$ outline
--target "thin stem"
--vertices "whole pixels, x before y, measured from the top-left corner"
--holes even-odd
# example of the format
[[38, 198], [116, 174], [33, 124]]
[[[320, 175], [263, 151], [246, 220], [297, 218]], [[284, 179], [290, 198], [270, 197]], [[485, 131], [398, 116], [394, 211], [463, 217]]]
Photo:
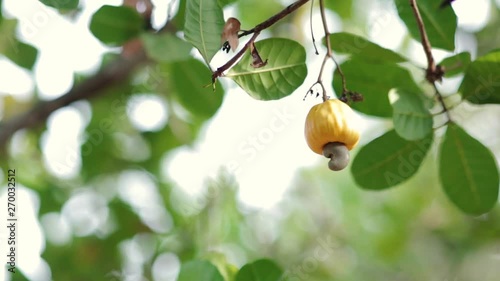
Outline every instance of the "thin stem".
[[339, 71], [339, 75], [341, 76], [342, 83], [343, 93], [347, 93], [348, 92], [346, 79], [344, 74], [340, 66], [337, 62], [333, 56], [332, 55], [332, 59], [334, 62], [338, 71]]
[[324, 102], [330, 98], [326, 95], [326, 91], [324, 85], [323, 86], [322, 76], [325, 65], [329, 57], [328, 55], [325, 55], [323, 61], [318, 75], [317, 84], [320, 84], [322, 89], [322, 98]]
[[[347, 87], [345, 76], [339, 65], [333, 56], [332, 51], [330, 39], [330, 34], [327, 23], [326, 18], [324, 2], [324, 0], [320, 0], [320, 9], [325, 36], [327, 51], [319, 74], [321, 77], [323, 70], [324, 66], [327, 59], [330, 58], [332, 59], [335, 65], [338, 70], [342, 80], [342, 87], [343, 93], [344, 93], [348, 92]], [[325, 95], [324, 93], [323, 98], [325, 101], [326, 93]], [[320, 77], [317, 81], [321, 81]], [[322, 84], [323, 90], [324, 88]]]
[[[464, 101], [465, 100], [461, 100], [451, 105], [447, 105], [446, 108], [447, 109], [443, 109], [440, 111], [432, 114], [433, 116], [437, 116], [452, 110], [463, 103]], [[443, 103], [446, 103], [445, 100], [456, 95], [460, 95], [457, 93], [447, 96], [442, 96], [440, 104], [443, 105]], [[437, 93], [436, 96], [438, 96]]]
[[330, 37], [330, 33], [328, 29], [325, 12], [324, 0], [320, 0], [320, 9], [323, 27], [324, 28], [327, 51], [327, 54], [325, 54], [329, 57], [332, 57], [331, 44], [329, 39]]
[[253, 28], [249, 30], [245, 31], [238, 35], [239, 38], [253, 33], [253, 35], [249, 41], [244, 45], [242, 49], [227, 62], [222, 66], [212, 73], [212, 82], [214, 83], [217, 78], [223, 75], [223, 72], [227, 70], [238, 61], [251, 44], [253, 43], [261, 31], [271, 26], [286, 16], [293, 12], [306, 3], [311, 0], [300, 0], [293, 3], [287, 7], [277, 14], [274, 15], [265, 21], [257, 25]]
[[446, 105], [443, 97], [437, 88], [436, 84], [434, 83], [432, 83], [435, 90], [435, 93], [437, 97], [438, 102], [440, 103], [447, 117], [448, 121], [452, 122], [451, 121], [451, 116], [449, 110]]
[[328, 59], [328, 58], [332, 58], [331, 46], [329, 38], [330, 34], [328, 29], [324, 8], [325, 10], [324, 4], [324, 0], [319, 0], [320, 6], [320, 10], [325, 36], [327, 51], [324, 57], [318, 76], [317, 83], [321, 85], [323, 93], [322, 94], [322, 98], [324, 102], [328, 100], [329, 97], [326, 95], [326, 91], [322, 81], [322, 76], [324, 68]]
[[314, 0], [312, 0], [311, 3], [310, 16], [309, 21], [310, 19], [310, 29], [312, 40], [313, 45], [315, 50], [315, 54], [318, 55], [319, 55], [319, 53], [315, 42], [316, 42], [314, 35], [313, 29], [312, 18], [314, 4]]

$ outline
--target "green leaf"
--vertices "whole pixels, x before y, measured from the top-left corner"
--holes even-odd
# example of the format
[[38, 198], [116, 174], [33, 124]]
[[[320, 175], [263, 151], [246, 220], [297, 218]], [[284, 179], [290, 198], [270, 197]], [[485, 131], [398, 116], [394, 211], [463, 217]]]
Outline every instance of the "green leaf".
[[415, 141], [408, 141], [402, 138], [393, 130], [392, 130], [375, 139], [360, 149], [353, 162], [351, 171], [357, 184], [365, 189], [379, 190], [391, 187], [401, 183], [413, 176], [418, 170], [432, 143], [432, 134], [421, 140]]
[[19, 41], [16, 39], [11, 42], [10, 47], [6, 50], [4, 54], [8, 58], [16, 64], [26, 69], [32, 69], [37, 58], [38, 54], [38, 50], [34, 47], [28, 44]]
[[145, 49], [149, 57], [157, 61], [162, 62], [169, 62], [186, 60], [191, 57], [190, 53], [191, 49], [191, 45], [179, 38], [174, 35], [168, 33], [158, 34], [145, 33], [140, 36], [144, 44]]
[[186, 11], [186, 2], [189, 2], [187, 1], [179, 1], [177, 13], [175, 15], [172, 19], [171, 21], [173, 25], [174, 26], [175, 26], [181, 31], [184, 27]]
[[196, 260], [192, 260], [182, 265], [181, 268], [178, 279], [178, 281], [224, 281], [223, 277], [219, 272], [217, 268], [208, 261]]
[[[382, 47], [360, 36], [344, 32], [337, 33], [330, 34], [330, 41], [332, 50], [338, 53], [347, 53], [356, 56], [361, 57], [363, 60], [379, 62], [378, 61], [389, 63], [392, 62], [397, 63], [406, 61], [406, 59], [397, 53], [391, 50]], [[342, 2], [340, 1], [331, 1], [334, 2]]]
[[[418, 0], [418, 6], [427, 34], [432, 47], [453, 51], [455, 48], [455, 33], [457, 26], [457, 18], [452, 8], [444, 9], [439, 8], [441, 1], [431, 0]], [[405, 24], [408, 29], [411, 36], [416, 40], [420, 42], [421, 40], [419, 29], [412, 9], [408, 0], [395, 0], [399, 16]]]
[[393, 109], [393, 119], [395, 130], [398, 134], [398, 135], [407, 140], [417, 140], [422, 139], [430, 133], [432, 132], [433, 118], [429, 111], [425, 106], [421, 96], [421, 94], [413, 93], [405, 90], [397, 89], [392, 89], [389, 94], [389, 99]]
[[259, 68], [255, 68], [251, 66], [252, 58], [251, 54], [246, 53], [237, 65], [228, 72], [226, 76], [232, 79], [252, 97], [259, 100], [277, 100], [292, 94], [303, 82], [307, 75], [306, 58], [305, 50], [302, 45], [292, 40], [280, 38], [272, 38], [256, 42], [255, 46], [263, 60], [268, 60], [267, 65]]
[[140, 14], [129, 6], [115, 6], [103, 5], [92, 17], [89, 27], [93, 35], [105, 44], [114, 45], [120, 45], [140, 34], [144, 27], [144, 21]]
[[79, 3], [79, 0], [39, 0], [39, 1], [47, 6], [55, 8], [59, 10], [72, 10], [77, 8]]
[[[414, 92], [420, 92], [420, 90], [407, 70], [395, 64], [371, 63], [361, 59], [352, 59], [342, 63], [341, 68], [347, 80], [347, 86], [349, 90], [355, 91], [361, 93], [365, 101], [353, 103], [351, 107], [365, 114], [383, 117], [392, 117], [392, 109], [388, 97], [389, 90], [393, 88], [398, 88]], [[338, 96], [342, 93], [342, 85], [338, 69], [333, 80], [333, 86]]]
[[499, 175], [496, 161], [490, 150], [470, 135], [457, 125], [452, 123], [448, 127], [441, 149], [439, 164], [439, 173], [441, 182], [444, 190], [450, 200], [459, 208], [468, 214], [479, 215], [489, 211], [497, 203], [499, 184]]
[[171, 79], [170, 88], [175, 96], [183, 106], [196, 116], [199, 116], [203, 118], [209, 118], [214, 115], [221, 105], [223, 100], [224, 92], [219, 82], [217, 81], [215, 93], [212, 89], [212, 87], [204, 87], [207, 83], [210, 83], [211, 73], [202, 62], [191, 58], [190, 60], [182, 62], [176, 62], [170, 65], [171, 73]]
[[17, 39], [16, 34], [17, 20], [13, 19], [5, 19], [1, 21], [0, 28], [0, 53], [4, 55], [8, 58], [13, 62], [21, 67], [28, 69], [32, 69], [38, 55], [38, 50], [32, 46], [22, 42]]
[[460, 87], [459, 90], [462, 94], [463, 98], [473, 103], [480, 104], [485, 104], [492, 103], [496, 104], [500, 103], [500, 49], [498, 49], [478, 58], [470, 64], [465, 73], [464, 78]]
[[217, 0], [188, 0], [186, 8], [184, 31], [185, 33], [185, 39], [198, 49], [207, 64], [209, 64], [211, 60], [221, 47], [221, 36], [224, 23], [223, 11]]
[[353, 6], [353, 1], [351, 0], [332, 1], [330, 1], [325, 1], [325, 6], [329, 9], [337, 13], [340, 17], [344, 19], [348, 19], [351, 18], [352, 14]]
[[283, 272], [273, 261], [266, 259], [261, 259], [245, 265], [239, 271], [236, 276], [235, 281], [277, 281], [282, 280], [282, 276]]
[[464, 72], [467, 68], [471, 61], [471, 57], [469, 52], [464, 52], [457, 54], [444, 59], [438, 65], [444, 66], [445, 70], [445, 77], [452, 77], [460, 74]]
[[15, 34], [17, 25], [17, 20], [13, 19], [3, 19], [0, 25], [0, 53], [5, 53], [7, 49], [12, 47], [17, 39]]

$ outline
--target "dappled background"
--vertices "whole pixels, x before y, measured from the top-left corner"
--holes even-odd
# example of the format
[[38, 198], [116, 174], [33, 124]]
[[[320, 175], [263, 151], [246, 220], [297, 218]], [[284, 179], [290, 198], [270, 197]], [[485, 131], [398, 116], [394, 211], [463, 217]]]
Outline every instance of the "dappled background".
[[[0, 29], [0, 137], [5, 124], [21, 115], [39, 101], [49, 101], [73, 92], [73, 85], [87, 85], [89, 79], [117, 68], [124, 70], [94, 83], [107, 86], [101, 91], [83, 87], [82, 98], [50, 113], [47, 120], [33, 121], [33, 128], [18, 130], [8, 142], [2, 141], [0, 181], [6, 186], [8, 169], [16, 169], [18, 214], [18, 273], [0, 275], [4, 280], [176, 280], [182, 265], [194, 260], [210, 260], [225, 277], [250, 261], [266, 258], [275, 262], [291, 280], [497, 280], [500, 274], [500, 212], [497, 207], [487, 214], [477, 217], [465, 215], [447, 199], [438, 182], [436, 154], [430, 152], [415, 177], [395, 187], [381, 192], [361, 190], [355, 183], [348, 169], [334, 173], [327, 169], [327, 160], [309, 151], [303, 136], [304, 119], [310, 107], [320, 101], [313, 96], [302, 101], [310, 85], [315, 81], [322, 56], [315, 56], [310, 33], [310, 10], [308, 4], [263, 33], [261, 37], [282, 37], [298, 40], [307, 51], [309, 77], [293, 94], [278, 101], [264, 102], [252, 99], [232, 82], [222, 78], [215, 91], [203, 87], [211, 82], [211, 75], [198, 53], [174, 35], [182, 36], [185, 1], [153, 1], [151, 28], [171, 31], [159, 42], [149, 34], [140, 35], [154, 60], [148, 63], [137, 52], [139, 41], [129, 41], [122, 47], [99, 41], [89, 29], [92, 16], [103, 4], [121, 6], [123, 1], [79, 1], [78, 7], [67, 7], [59, 11], [38, 1], [2, 0]], [[351, 0], [347, 1], [327, 1], [330, 32], [345, 31], [361, 35], [385, 47], [399, 51], [423, 68], [426, 61], [420, 45], [407, 34], [392, 1]], [[435, 51], [436, 60], [468, 50], [475, 59], [500, 45], [500, 1], [457, 0], [454, 5], [459, 21], [455, 52]], [[460, 104], [454, 118], [493, 151], [498, 162], [500, 149], [498, 105], [482, 107]], [[235, 16], [242, 22], [242, 29], [249, 29], [286, 7], [291, 1], [240, 0], [222, 1], [225, 17]], [[363, 116], [362, 145], [392, 128], [390, 120]], [[319, 12], [314, 9], [311, 24], [317, 41], [324, 36]], [[443, 81], [443, 93], [455, 93], [461, 76]], [[147, 1], [124, 1], [144, 15], [148, 10]], [[213, 68], [220, 66], [233, 55], [219, 52], [211, 63]], [[410, 64], [409, 68], [423, 85], [422, 70]], [[5, 232], [1, 232], [1, 257], [6, 252]], [[2, 211], [6, 205], [6, 191], [2, 186]], [[325, 75], [328, 86], [332, 75]], [[325, 72], [333, 73], [333, 64]]]

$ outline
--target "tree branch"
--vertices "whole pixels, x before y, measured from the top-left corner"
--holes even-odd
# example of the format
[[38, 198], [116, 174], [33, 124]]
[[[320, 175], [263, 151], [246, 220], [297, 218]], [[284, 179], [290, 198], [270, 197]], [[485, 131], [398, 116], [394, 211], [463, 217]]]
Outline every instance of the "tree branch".
[[239, 60], [243, 55], [248, 48], [255, 40], [260, 33], [260, 31], [256, 31], [253, 35], [250, 40], [247, 41], [247, 42], [239, 52], [235, 55], [227, 62], [222, 66], [212, 73], [212, 83], [215, 83], [216, 79], [221, 76], [222, 76], [223, 72], [227, 70]]
[[239, 38], [253, 33], [252, 37], [237, 54], [222, 66], [218, 68], [212, 74], [212, 82], [214, 83], [217, 78], [223, 75], [223, 72], [227, 70], [238, 61], [248, 48], [255, 40], [262, 30], [269, 28], [271, 26], [286, 16], [290, 14], [306, 3], [311, 0], [298, 0], [287, 7], [278, 13], [261, 23], [257, 25], [253, 28], [238, 35]]
[[96, 96], [103, 91], [124, 81], [138, 65], [146, 61], [146, 57], [143, 52], [139, 52], [136, 56], [129, 58], [121, 58], [105, 67], [93, 76], [82, 82], [73, 86], [67, 93], [55, 99], [48, 101], [41, 101], [26, 112], [16, 117], [0, 122], [0, 151], [4, 149], [7, 142], [14, 133], [21, 129], [35, 127], [46, 120], [51, 113], [58, 109], [68, 105], [78, 100], [90, 98]]
[[424, 24], [417, 5], [416, 0], [410, 0], [409, 2], [415, 16], [421, 37], [421, 43], [427, 58], [427, 67], [426, 78], [430, 83], [434, 83], [436, 81], [441, 81], [444, 74], [443, 68], [436, 66], [435, 61], [432, 54], [432, 48], [426, 32]]
[[444, 69], [440, 66], [435, 64], [435, 61], [432, 54], [432, 47], [428, 38], [423, 21], [418, 8], [416, 0], [408, 0], [415, 16], [421, 37], [421, 43], [427, 58], [427, 63], [426, 78], [429, 83], [433, 85], [438, 102], [442, 105], [443, 111], [446, 115], [449, 123], [451, 121], [451, 117], [447, 107], [441, 94], [438, 90], [435, 81], [441, 81], [444, 74]]

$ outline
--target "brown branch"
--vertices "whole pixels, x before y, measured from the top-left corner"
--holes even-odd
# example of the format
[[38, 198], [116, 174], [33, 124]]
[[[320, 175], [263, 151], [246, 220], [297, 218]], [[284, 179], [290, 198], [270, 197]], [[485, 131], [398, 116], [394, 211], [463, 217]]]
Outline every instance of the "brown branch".
[[238, 61], [248, 48], [255, 40], [260, 33], [260, 30], [259, 32], [255, 32], [251, 38], [242, 48], [242, 49], [227, 62], [222, 66], [212, 73], [212, 83], [215, 83], [216, 79], [221, 76], [222, 76], [223, 72], [230, 68], [233, 65]]
[[212, 82], [214, 83], [217, 78], [223, 75], [223, 72], [227, 70], [239, 60], [251, 43], [253, 43], [262, 30], [269, 28], [271, 26], [286, 16], [290, 14], [311, 0], [299, 0], [291, 4], [281, 11], [263, 22], [257, 25], [253, 28], [238, 35], [239, 38], [253, 33], [252, 37], [236, 55], [222, 66], [212, 73]]
[[46, 120], [51, 113], [58, 109], [68, 105], [76, 101], [83, 99], [87, 99], [96, 96], [105, 90], [111, 87], [119, 84], [125, 80], [138, 65], [146, 61], [146, 58], [143, 52], [139, 52], [136, 56], [129, 58], [121, 58], [105, 67], [100, 71], [91, 77], [79, 84], [74, 85], [67, 93], [55, 99], [48, 101], [42, 101], [26, 112], [16, 117], [0, 122], [0, 151], [4, 149], [7, 142], [14, 133], [21, 129], [35, 127]]
[[436, 81], [441, 81], [444, 74], [444, 72], [442, 68], [436, 65], [435, 61], [432, 54], [432, 48], [426, 32], [424, 24], [417, 5], [416, 0], [410, 0], [410, 5], [412, 9], [416, 19], [418, 28], [421, 36], [421, 43], [427, 58], [427, 65], [426, 78], [430, 83], [434, 83]]
[[427, 35], [423, 21], [418, 8], [416, 0], [408, 0], [415, 16], [421, 37], [421, 43], [427, 58], [427, 63], [426, 78], [429, 83], [433, 85], [438, 102], [440, 103], [450, 123], [451, 117], [447, 107], [444, 101], [443, 97], [437, 88], [435, 81], [441, 81], [444, 74], [444, 69], [440, 66], [436, 64], [432, 54], [432, 47]]

